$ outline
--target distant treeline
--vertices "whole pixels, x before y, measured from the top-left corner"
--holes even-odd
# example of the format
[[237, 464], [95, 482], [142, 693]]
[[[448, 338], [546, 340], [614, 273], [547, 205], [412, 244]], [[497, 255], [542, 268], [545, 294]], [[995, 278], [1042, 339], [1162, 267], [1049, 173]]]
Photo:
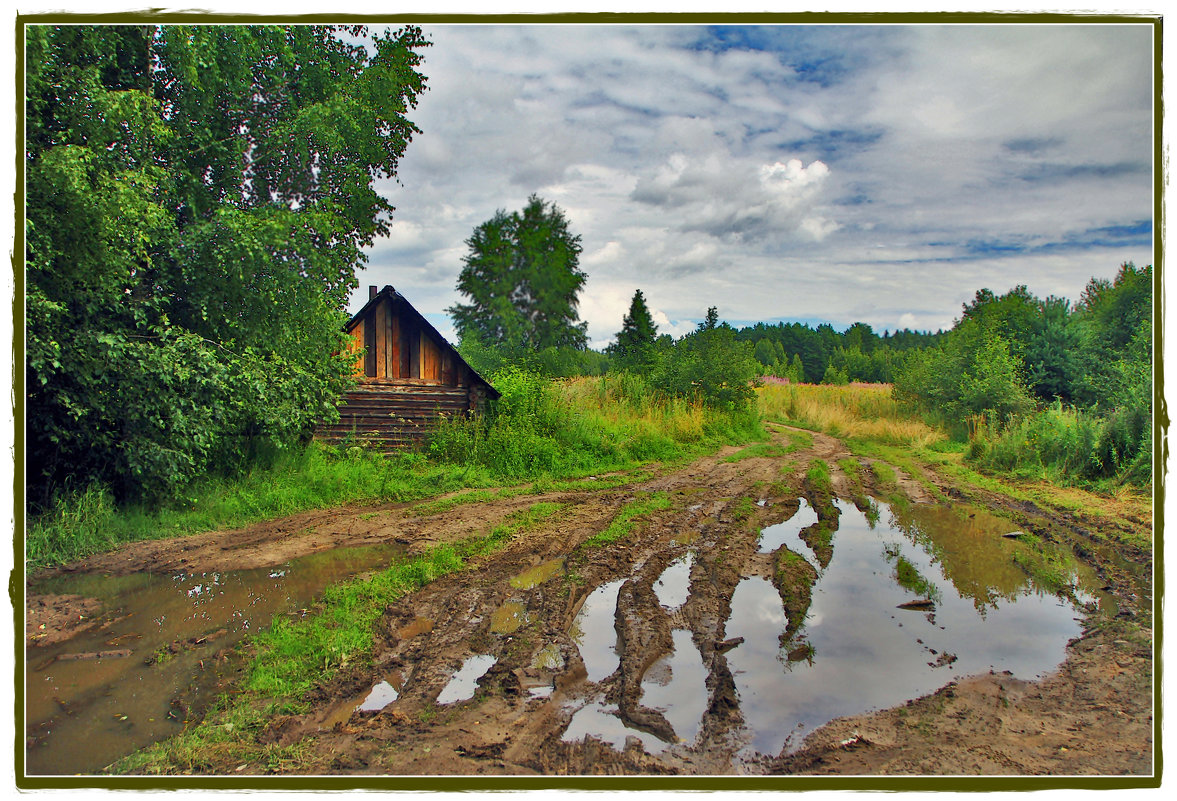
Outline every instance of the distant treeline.
[[943, 337], [943, 332], [918, 332], [905, 329], [892, 333], [886, 330], [881, 337], [867, 323], [857, 322], [843, 332], [839, 332], [827, 323], [813, 328], [798, 322], [780, 324], [760, 323], [736, 330], [736, 339], [754, 344], [754, 357], [762, 366], [764, 374], [807, 383], [846, 383], [852, 381], [887, 383], [892, 382], [899, 354], [910, 349], [934, 346]]
[[[813, 327], [801, 322], [758, 323], [740, 329], [720, 321], [717, 326], [727, 332], [732, 342], [740, 346], [741, 361], [750, 356], [755, 363], [754, 372], [762, 376], [773, 376], [801, 383], [891, 383], [904, 352], [934, 346], [943, 340], [945, 332], [924, 332], [905, 329], [878, 335], [869, 324], [858, 322], [841, 333], [828, 323]], [[602, 351], [567, 346], [520, 352], [485, 346], [463, 339], [462, 352], [475, 368], [492, 373], [505, 363], [520, 364], [552, 377], [594, 376], [622, 370], [652, 372], [660, 357], [673, 352], [678, 341], [669, 334], [656, 335], [645, 344], [645, 358], [633, 359], [632, 348], [614, 344]], [[624, 341], [624, 329], [619, 334], [619, 341]], [[707, 328], [706, 320], [699, 328]]]

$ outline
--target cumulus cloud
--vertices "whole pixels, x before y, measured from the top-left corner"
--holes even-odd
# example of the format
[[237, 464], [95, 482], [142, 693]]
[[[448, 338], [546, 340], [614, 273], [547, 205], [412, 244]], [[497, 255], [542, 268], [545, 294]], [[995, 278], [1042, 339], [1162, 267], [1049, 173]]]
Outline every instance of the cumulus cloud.
[[713, 153], [699, 160], [677, 152], [650, 174], [638, 180], [631, 197], [634, 201], [674, 211], [681, 219], [677, 226], [683, 231], [700, 231], [719, 238], [741, 238], [752, 240], [802, 231], [819, 240], [837, 226], [814, 216], [815, 201], [830, 169], [819, 160], [805, 166], [798, 159], [759, 165], [738, 162]]

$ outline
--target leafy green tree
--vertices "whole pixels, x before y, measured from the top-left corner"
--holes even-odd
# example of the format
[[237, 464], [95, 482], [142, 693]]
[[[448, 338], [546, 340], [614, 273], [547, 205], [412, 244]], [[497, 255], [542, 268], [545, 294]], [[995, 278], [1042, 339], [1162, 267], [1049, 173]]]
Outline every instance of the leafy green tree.
[[803, 383], [805, 380], [804, 366], [798, 353], [794, 355], [790, 364], [788, 378], [795, 383]]
[[620, 366], [640, 368], [648, 367], [654, 359], [654, 345], [657, 339], [657, 327], [653, 320], [641, 289], [635, 291], [627, 314], [623, 317], [622, 328], [617, 335], [615, 344], [611, 347], [610, 352], [617, 360]]
[[778, 362], [776, 352], [772, 342], [767, 337], [763, 337], [756, 342], [754, 349], [754, 355], [758, 362], [768, 370], [776, 366]]
[[1040, 399], [1046, 401], [1057, 399], [1067, 402], [1074, 400], [1076, 383], [1080, 378], [1080, 351], [1082, 347], [1081, 331], [1071, 318], [1069, 301], [1064, 298], [1050, 297], [1039, 303], [1039, 315], [1032, 321], [1023, 350], [1028, 387]]
[[573, 234], [562, 210], [532, 194], [523, 210], [510, 213], [500, 210], [489, 220], [478, 226], [466, 243], [469, 249], [456, 288], [470, 301], [448, 308], [461, 341], [473, 340], [516, 356], [553, 347], [584, 348], [587, 342], [587, 324], [579, 322], [578, 297], [587, 276], [579, 269], [580, 237]]
[[43, 503], [62, 485], [105, 484], [120, 497], [168, 498], [205, 470], [242, 468], [260, 455], [295, 443], [334, 410], [333, 400], [350, 380], [341, 328], [364, 248], [389, 230], [392, 208], [374, 189], [375, 178], [391, 175], [417, 128], [404, 116], [425, 87], [420, 51], [427, 43], [415, 27], [368, 37], [363, 29], [316, 26], [66, 26], [27, 27], [25, 178], [26, 182], [26, 360], [28, 476], [31, 500]]
[[1012, 353], [1009, 344], [997, 330], [967, 316], [951, 331], [941, 347], [910, 351], [894, 377], [893, 393], [898, 400], [928, 411], [943, 414], [950, 424], [963, 428], [972, 419], [983, 417], [1001, 423], [1031, 410], [1035, 404], [1024, 384], [1021, 360]]
[[1078, 356], [1078, 377], [1073, 384], [1076, 402], [1091, 406], [1108, 404], [1122, 382], [1124, 361], [1134, 361], [1143, 366], [1152, 365], [1152, 266], [1140, 268], [1129, 262], [1122, 265], [1113, 281], [1092, 278], [1074, 309], [1073, 320], [1081, 345]]
[[831, 362], [828, 366], [823, 376], [821, 383], [829, 385], [844, 385], [849, 384], [850, 380], [845, 370], [841, 369]]
[[716, 307], [711, 307], [695, 331], [681, 338], [659, 359], [651, 377], [651, 383], [668, 394], [700, 401], [710, 406], [731, 411], [742, 411], [748, 409], [754, 397], [754, 386], [760, 374], [760, 366], [753, 354], [754, 346], [749, 342], [741, 342], [728, 324], [719, 322]]

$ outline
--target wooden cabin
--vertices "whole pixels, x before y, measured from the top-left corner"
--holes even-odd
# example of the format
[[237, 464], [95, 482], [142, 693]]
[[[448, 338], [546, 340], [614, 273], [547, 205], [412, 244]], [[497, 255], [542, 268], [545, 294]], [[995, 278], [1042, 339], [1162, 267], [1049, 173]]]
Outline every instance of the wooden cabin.
[[457, 350], [391, 285], [379, 290], [371, 285], [367, 304], [344, 326], [351, 339], [348, 349], [356, 354], [355, 373], [359, 384], [341, 399], [339, 422], [318, 427], [315, 437], [332, 444], [359, 440], [385, 450], [420, 444], [443, 416], [463, 415], [482, 410], [487, 399], [499, 398], [499, 393], [462, 359]]

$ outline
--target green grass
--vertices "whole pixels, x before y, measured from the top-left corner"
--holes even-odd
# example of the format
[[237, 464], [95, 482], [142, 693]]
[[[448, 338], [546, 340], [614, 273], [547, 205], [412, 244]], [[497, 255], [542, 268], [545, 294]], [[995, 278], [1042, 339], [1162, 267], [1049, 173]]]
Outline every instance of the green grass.
[[131, 542], [241, 526], [304, 511], [346, 504], [417, 501], [466, 490], [482, 491], [439, 501], [432, 509], [439, 512], [461, 503], [484, 501], [513, 494], [618, 486], [635, 481], [652, 462], [674, 465], [727, 445], [761, 441], [767, 436], [755, 413], [729, 413], [651, 393], [635, 379], [587, 378], [556, 382], [517, 372], [503, 379], [504, 400], [494, 416], [463, 419], [442, 426], [426, 453], [406, 452], [382, 454], [359, 447], [333, 448], [312, 443], [308, 448], [286, 453], [271, 466], [232, 478], [207, 478], [188, 488], [184, 497], [157, 509], [133, 504], [116, 506], [110, 494], [97, 486], [60, 494], [49, 511], [28, 521], [26, 528], [26, 562], [29, 569], [63, 564]]
[[810, 432], [791, 430], [786, 432], [791, 442], [784, 452], [789, 453], [797, 452], [796, 451], [813, 447], [813, 438]]
[[696, 403], [667, 397], [650, 389], [639, 377], [623, 375], [553, 381], [512, 369], [494, 377], [495, 387], [504, 393], [491, 417], [455, 419], [440, 428], [431, 445], [431, 454], [440, 461], [482, 466], [503, 481], [545, 476], [562, 480], [628, 469], [652, 462], [676, 462], [718, 449], [722, 446], [764, 440], [767, 436], [756, 412], [724, 412]]
[[885, 462], [876, 460], [871, 463], [871, 468], [879, 485], [884, 488], [889, 488], [897, 486], [897, 476], [893, 467]]
[[832, 490], [831, 475], [829, 465], [824, 461], [816, 458], [810, 465], [806, 473], [806, 479], [811, 487], [817, 491], [824, 494], [832, 494]]
[[587, 540], [586, 544], [592, 546], [599, 546], [609, 544], [628, 536], [640, 522], [641, 517], [655, 511], [662, 510], [671, 507], [671, 498], [664, 492], [654, 492], [635, 499], [626, 504], [618, 513], [607, 528]]
[[236, 478], [208, 478], [190, 488], [183, 500], [159, 509], [135, 504], [117, 507], [109, 493], [95, 486], [59, 497], [50, 512], [30, 520], [26, 528], [26, 558], [29, 568], [66, 563], [134, 541], [166, 538], [189, 533], [235, 527], [313, 509], [358, 502], [412, 501], [472, 487], [489, 487], [495, 482], [485, 470], [435, 463], [416, 453], [381, 454], [357, 448], [343, 450], [312, 444], [304, 450], [290, 453], [269, 468], [259, 468]]
[[731, 514], [734, 520], [738, 522], [743, 522], [753, 517], [758, 509], [757, 505], [748, 497], [744, 496], [737, 499], [730, 509]]

